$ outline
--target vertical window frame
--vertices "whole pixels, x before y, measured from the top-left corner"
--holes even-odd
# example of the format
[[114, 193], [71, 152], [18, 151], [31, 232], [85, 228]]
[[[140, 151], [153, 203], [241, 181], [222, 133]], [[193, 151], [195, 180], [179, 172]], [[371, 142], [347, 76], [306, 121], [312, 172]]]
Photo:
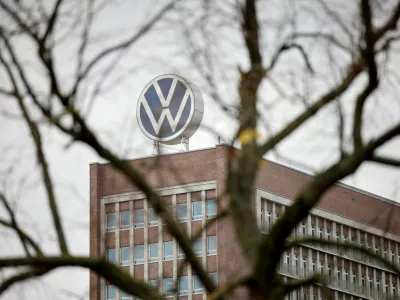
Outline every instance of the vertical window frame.
[[[138, 209], [134, 211], [134, 227], [135, 229], [140, 228], [144, 228], [144, 224], [145, 220], [144, 215], [144, 209]], [[141, 213], [141, 217], [142, 221], [140, 222], [138, 222], [138, 216], [139, 212]]]
[[198, 275], [193, 275], [192, 284], [192, 293], [195, 294], [203, 294], [204, 292], [204, 288], [200, 279]]
[[[177, 205], [177, 216], [178, 222], [183, 223], [187, 222], [188, 217], [187, 210], [187, 203], [181, 203]], [[181, 214], [179, 213], [184, 212], [184, 216], [179, 215]], [[179, 208], [184, 207], [186, 208], [182, 210]]]
[[[211, 219], [216, 217], [217, 213], [217, 203], [216, 199], [208, 199], [206, 202], [206, 213], [207, 219]], [[209, 212], [210, 208], [209, 204], [211, 204], [214, 203], [214, 204], [215, 205], [211, 206], [215, 212]]]
[[[134, 259], [134, 263], [135, 265], [139, 265], [144, 264], [144, 249], [144, 245], [136, 245], [134, 249], [134, 257], [135, 255]], [[137, 255], [139, 251], [138, 250], [138, 249], [142, 249], [143, 257], [143, 258], [138, 258]]]
[[[202, 220], [203, 211], [202, 210], [202, 202], [200, 201], [194, 201], [196, 202], [192, 202], [192, 221], [195, 221]], [[198, 210], [200, 211], [196, 211], [196, 209]]]
[[[106, 249], [106, 257], [107, 261], [115, 263], [116, 259], [116, 257], [115, 248], [109, 248], [111, 249]], [[109, 258], [111, 257], [109, 257], [112, 252], [112, 254], [113, 258], [111, 259]]]
[[[130, 211], [123, 211], [121, 212], [120, 213], [120, 229], [121, 231], [125, 230], [129, 230], [130, 229], [131, 215]], [[124, 220], [123, 215], [128, 215], [128, 224], [123, 224], [122, 221]]]
[[[163, 289], [164, 297], [172, 297], [174, 296], [173, 291], [174, 287], [174, 283], [173, 278], [164, 278], [163, 281]], [[166, 283], [170, 285], [170, 287], [168, 290]]]
[[149, 208], [148, 213], [148, 226], [151, 227], [158, 226], [158, 217], [154, 209], [153, 208]]
[[[207, 250], [207, 256], [210, 256], [217, 255], [217, 236], [207, 236], [207, 246], [206, 244]], [[210, 240], [214, 240], [215, 242], [215, 249], [210, 249], [209, 245], [213, 243], [210, 243]]]
[[[173, 241], [165, 241], [167, 242], [163, 242], [163, 261], [168, 261], [173, 260]], [[171, 252], [171, 254], [167, 254], [167, 256], [165, 250], [167, 249], [166, 245], [168, 245], [168, 250], [170, 246]]]
[[[148, 245], [148, 259], [149, 263], [152, 263], [159, 262], [160, 258], [159, 257], [159, 243], [157, 242]], [[156, 247], [156, 256], [152, 256], [152, 251], [151, 251], [153, 247]]]
[[[105, 298], [107, 300], [116, 300], [117, 298], [116, 293], [117, 295], [116, 287], [113, 285], [106, 285], [106, 289]], [[109, 291], [110, 289], [114, 290], [114, 297], [109, 297]]]
[[[107, 213], [106, 216], [106, 231], [109, 232], [115, 232], [116, 230], [116, 216], [115, 212], [111, 213]], [[112, 217], [113, 217], [114, 221], [113, 223], [114, 223], [113, 225], [109, 226], [109, 218]]]
[[[131, 262], [131, 260], [130, 255], [131, 257], [130, 251], [130, 247], [121, 247], [120, 250], [120, 265], [123, 266], [129, 266]], [[123, 260], [123, 254], [127, 254], [128, 255], [127, 260]]]
[[[181, 276], [179, 277], [178, 290], [178, 295], [181, 296], [185, 296], [189, 294], [189, 287], [188, 276]], [[184, 284], [182, 284], [183, 282], [184, 279], [187, 282]]]

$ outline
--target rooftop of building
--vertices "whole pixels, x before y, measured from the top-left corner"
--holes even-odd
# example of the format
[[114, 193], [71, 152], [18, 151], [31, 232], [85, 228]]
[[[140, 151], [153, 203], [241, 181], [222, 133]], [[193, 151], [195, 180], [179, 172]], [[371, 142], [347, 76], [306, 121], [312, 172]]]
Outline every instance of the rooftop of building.
[[[400, 203], [390, 199], [381, 196], [364, 190], [350, 185], [342, 182], [337, 182], [336, 185], [342, 187], [351, 191], [359, 193], [376, 199], [382, 201], [398, 206], [400, 206]], [[231, 145], [224, 143], [220, 143], [222, 144], [217, 144], [213, 147], [202, 148], [186, 151], [181, 151], [174, 153], [169, 153], [159, 154], [160, 157], [181, 155], [187, 153], [191, 153], [204, 151], [208, 150], [215, 149], [220, 146], [225, 147], [231, 147]], [[273, 161], [269, 159], [263, 158], [264, 160], [268, 162], [301, 174], [307, 176], [312, 177], [315, 175], [298, 168], [292, 167], [279, 162]], [[149, 155], [147, 156], [143, 156], [131, 159], [128, 159], [128, 161], [137, 161], [145, 159], [154, 158], [156, 155]], [[101, 163], [95, 162], [90, 164], [108, 165], [110, 163]], [[239, 151], [240, 149], [235, 148]]]

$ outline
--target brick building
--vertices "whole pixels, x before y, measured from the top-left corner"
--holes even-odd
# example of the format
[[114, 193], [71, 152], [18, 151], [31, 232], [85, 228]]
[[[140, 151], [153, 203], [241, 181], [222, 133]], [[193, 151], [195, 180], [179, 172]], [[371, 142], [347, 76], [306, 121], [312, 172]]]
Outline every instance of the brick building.
[[[137, 278], [143, 279], [158, 287], [161, 292], [167, 292], [172, 286], [183, 258], [181, 251], [146, 201], [142, 193], [109, 165], [96, 163], [90, 166], [90, 254], [94, 256], [105, 255]], [[216, 203], [215, 198], [224, 189], [226, 145], [218, 145], [214, 148], [167, 155], [158, 158], [148, 157], [129, 161], [133, 166], [144, 172], [149, 183], [158, 191], [180, 223], [190, 232], [195, 233], [211, 218], [228, 203], [223, 197]], [[298, 226], [293, 235], [300, 236], [311, 235], [336, 240], [358, 243], [395, 262], [400, 264], [400, 221], [398, 217], [400, 209], [397, 203], [342, 184], [337, 184], [327, 192], [308, 218]], [[399, 299], [400, 280], [398, 276], [380, 264], [362, 255], [330, 247], [302, 246], [282, 255], [281, 274], [289, 279], [319, 271], [329, 275], [329, 283], [337, 299]], [[260, 228], [265, 232], [291, 202], [299, 190], [311, 177], [306, 174], [266, 160], [266, 167], [260, 169], [255, 186], [254, 207]], [[214, 280], [221, 284], [247, 272], [230, 220], [224, 218], [206, 230], [194, 245], [195, 251]], [[185, 267], [179, 279], [179, 299], [207, 299], [201, 285], [190, 267]], [[90, 300], [133, 299], [91, 274], [90, 279]], [[292, 294], [290, 299], [324, 299], [319, 287], [309, 287]], [[235, 291], [231, 299], [247, 299], [247, 292], [244, 288]]]

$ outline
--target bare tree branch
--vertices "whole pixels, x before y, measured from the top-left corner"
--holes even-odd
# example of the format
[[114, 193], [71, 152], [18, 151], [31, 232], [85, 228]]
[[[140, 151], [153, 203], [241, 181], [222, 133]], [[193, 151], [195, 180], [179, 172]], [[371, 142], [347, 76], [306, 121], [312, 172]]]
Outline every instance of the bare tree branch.
[[291, 292], [298, 289], [303, 286], [314, 285], [319, 284], [323, 290], [323, 292], [327, 297], [329, 300], [333, 300], [334, 298], [332, 292], [328, 289], [328, 285], [326, 276], [322, 274], [318, 273], [311, 275], [310, 277], [298, 279], [285, 284], [283, 288], [284, 290], [284, 294], [286, 295]]
[[[20, 95], [16, 80], [11, 70], [0, 52], [0, 61], [4, 66], [13, 85], [16, 99], [28, 126], [33, 140], [36, 147], [37, 156], [38, 162], [41, 167], [43, 179], [48, 199], [54, 225], [58, 238], [60, 249], [63, 254], [68, 254], [68, 249], [66, 240], [58, 209], [51, 176], [49, 172], [48, 165], [43, 149], [42, 141], [39, 129], [35, 123], [34, 123], [29, 115], [21, 95]], [[8, 50], [12, 53], [12, 49], [7, 40], [3, 39]]]
[[215, 300], [223, 299], [223, 297], [236, 288], [242, 285], [247, 285], [251, 279], [251, 277], [249, 276], [245, 276], [234, 280], [230, 281], [226, 283], [217, 289], [216, 290], [215, 292], [210, 295], [209, 295], [207, 299], [214, 300]]
[[43, 254], [38, 245], [33, 240], [30, 236], [23, 231], [22, 230], [19, 226], [5, 221], [1, 219], [0, 220], [0, 224], [11, 229], [12, 229], [17, 232], [18, 236], [23, 240], [23, 246], [25, 247], [27, 242], [32, 248], [34, 248], [37, 254], [39, 255], [43, 255]]
[[361, 130], [362, 126], [362, 117], [364, 105], [368, 97], [378, 86], [378, 75], [375, 57], [375, 52], [374, 48], [376, 41], [373, 35], [374, 30], [372, 27], [372, 18], [370, 5], [369, 0], [361, 0], [361, 10], [362, 20], [364, 24], [364, 33], [365, 49], [363, 49], [362, 53], [368, 69], [369, 80], [367, 85], [357, 99], [355, 108], [353, 129], [354, 147], [359, 147], [363, 144], [362, 138], [362, 134]]
[[158, 20], [175, 6], [177, 2], [176, 0], [170, 2], [166, 5], [137, 32], [136, 32], [130, 37], [124, 41], [108, 48], [102, 51], [93, 58], [79, 74], [77, 77], [71, 92], [69, 94], [67, 98], [74, 97], [81, 82], [91, 71], [94, 67], [98, 65], [102, 60], [112, 54], [125, 49], [129, 47], [140, 39], [144, 34], [148, 32], [154, 27]]
[[281, 46], [278, 50], [276, 54], [274, 55], [270, 64], [266, 69], [267, 73], [271, 71], [273, 69], [282, 53], [288, 50], [292, 49], [296, 49], [299, 51], [303, 58], [306, 64], [307, 69], [310, 73], [314, 73], [314, 71], [311, 64], [307, 54], [302, 46], [296, 43], [290, 42], [292, 43], [286, 43]]
[[41, 43], [44, 45], [48, 37], [54, 30], [55, 23], [58, 15], [59, 14], [59, 10], [63, 0], [57, 0], [57, 1], [52, 12], [49, 20], [47, 24], [47, 27], [43, 36], [41, 39]]
[[394, 158], [386, 157], [379, 155], [375, 155], [370, 159], [369, 160], [373, 162], [374, 162], [391, 166], [400, 167], [400, 160]]
[[117, 287], [132, 295], [137, 296], [143, 299], [163, 299], [163, 297], [152, 287], [140, 280], [133, 278], [127, 273], [114, 264], [103, 259], [87, 257], [73, 256], [45, 256], [41, 257], [33, 257], [25, 258], [13, 257], [5, 259], [0, 259], [0, 269], [8, 267], [18, 267], [29, 266], [37, 269], [50, 271], [64, 266], [77, 267], [83, 267], [95, 272]]
[[268, 140], [265, 144], [260, 147], [260, 152], [263, 154], [267, 152], [276, 146], [280, 142], [292, 133], [297, 129], [311, 117], [315, 115], [317, 112], [328, 104], [337, 99], [337, 97], [344, 93], [350, 86], [363, 70], [364, 66], [363, 60], [359, 59], [349, 66], [346, 74], [339, 85], [336, 86], [329, 91], [325, 94], [307, 109], [274, 136]]
[[0, 285], [0, 296], [9, 288], [13, 285], [17, 283], [19, 283], [26, 280], [46, 274], [49, 271], [45, 269], [34, 269], [36, 268], [29, 270], [10, 277], [3, 281]]
[[11, 219], [11, 222], [7, 225], [3, 223], [4, 226], [10, 225], [8, 227], [12, 228], [16, 231], [19, 238], [27, 256], [30, 256], [30, 254], [24, 235], [20, 229], [20, 228], [17, 223], [14, 212], [7, 201], [3, 193], [0, 192], [0, 199], [7, 211]]

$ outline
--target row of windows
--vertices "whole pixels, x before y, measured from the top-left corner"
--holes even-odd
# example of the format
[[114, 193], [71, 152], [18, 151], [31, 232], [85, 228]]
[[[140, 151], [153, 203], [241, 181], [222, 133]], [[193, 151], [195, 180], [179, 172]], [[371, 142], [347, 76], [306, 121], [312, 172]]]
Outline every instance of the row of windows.
[[[120, 213], [120, 230], [126, 230], [130, 228], [131, 224], [131, 211], [124, 211]], [[192, 202], [192, 220], [201, 220], [203, 215], [202, 201], [198, 201], [196, 202]], [[144, 213], [144, 209], [139, 209], [134, 211], [134, 228], [143, 228], [145, 222]], [[207, 218], [212, 218], [216, 216], [217, 206], [216, 200], [206, 200], [206, 214]], [[177, 204], [177, 218], [179, 222], [187, 222], [187, 203]], [[106, 215], [106, 230], [110, 232], [116, 230], [116, 213], [110, 213]], [[149, 208], [148, 219], [149, 223], [147, 224], [150, 226], [158, 226], [158, 217], [153, 208]], [[167, 208], [172, 215], [173, 213], [172, 205], [167, 205]]]
[[[126, 266], [130, 265], [131, 261], [131, 254], [130, 247], [121, 247], [120, 250], [120, 262], [121, 266]], [[216, 236], [208, 236], [206, 242], [207, 256], [216, 255], [217, 251], [217, 243]], [[149, 261], [150, 263], [159, 261], [159, 243], [148, 244], [149, 256]], [[169, 241], [167, 242], [163, 242], [163, 261], [173, 260], [173, 241]], [[134, 247], [134, 262], [136, 265], [144, 263], [144, 245], [138, 245]], [[203, 256], [202, 245], [202, 239], [200, 238], [194, 242], [193, 247], [195, 253], [199, 256]], [[107, 258], [109, 261], [116, 262], [116, 256], [115, 249], [107, 249]], [[184, 253], [182, 249], [178, 246], [178, 259], [184, 259]]]
[[[178, 295], [184, 296], [189, 294], [189, 284], [188, 280], [189, 280], [188, 276], [180, 276], [178, 283]], [[165, 278], [161, 281], [163, 281], [163, 292], [166, 297], [174, 296], [172, 292], [174, 287], [174, 283], [173, 278]], [[192, 294], [203, 294], [204, 290], [202, 283], [200, 279], [196, 274], [192, 278]], [[106, 288], [106, 300], [116, 300], [116, 291], [117, 291], [116, 287], [112, 285], [108, 285]], [[130, 296], [121, 290], [120, 295], [120, 300], [129, 300]], [[158, 288], [160, 283], [159, 280], [150, 280], [149, 283], [152, 287]], [[217, 284], [217, 273], [210, 273], [209, 275], [215, 284]], [[137, 297], [136, 300], [140, 300]]]
[[376, 272], [375, 276], [363, 274], [363, 273], [359, 274], [357, 266], [350, 272], [348, 268], [336, 266], [341, 263], [340, 262], [333, 265], [329, 263], [326, 265], [322, 262], [311, 261], [311, 265], [306, 257], [299, 259], [298, 255], [291, 256], [287, 253], [284, 258], [284, 262], [280, 267], [280, 271], [285, 274], [293, 275], [296, 277], [307, 277], [317, 272], [328, 274], [328, 281], [330, 286], [358, 294], [371, 296], [375, 299], [381, 297], [378, 295], [385, 295], [390, 294], [397, 295], [397, 284], [394, 282], [398, 279], [394, 275], [390, 279], [389, 274], [385, 274], [381, 272]]
[[[347, 243], [358, 243], [365, 248], [378, 254], [394, 263], [400, 263], [400, 253], [396, 250], [397, 242], [389, 240], [380, 236], [376, 236], [350, 227], [339, 223], [337, 223], [317, 217], [315, 219], [310, 225], [310, 227], [306, 221], [301, 222], [292, 234], [292, 236], [305, 236], [309, 235], [313, 237]], [[369, 257], [356, 251], [339, 249], [338, 247], [328, 246], [322, 246], [318, 245], [317, 248], [325, 248], [342, 256], [347, 256], [374, 264], [384, 265]], [[271, 211], [271, 209], [262, 209], [261, 216], [263, 230], [268, 230], [271, 225], [279, 218], [280, 213]], [[325, 222], [330, 224], [332, 228], [336, 224], [336, 230], [324, 227]], [[272, 202], [272, 206], [282, 206]], [[266, 202], [263, 202], [264, 208], [266, 208]]]

